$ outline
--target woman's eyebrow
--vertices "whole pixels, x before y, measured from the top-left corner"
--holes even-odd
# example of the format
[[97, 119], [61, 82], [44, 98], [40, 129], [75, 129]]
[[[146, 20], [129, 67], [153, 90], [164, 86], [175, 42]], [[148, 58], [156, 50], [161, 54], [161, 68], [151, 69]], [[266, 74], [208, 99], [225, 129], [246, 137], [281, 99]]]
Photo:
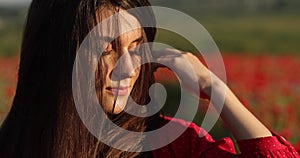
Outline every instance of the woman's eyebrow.
[[135, 42], [139, 43], [143, 40], [143, 36], [141, 36], [139, 37], [132, 42], [133, 43], [137, 43]]

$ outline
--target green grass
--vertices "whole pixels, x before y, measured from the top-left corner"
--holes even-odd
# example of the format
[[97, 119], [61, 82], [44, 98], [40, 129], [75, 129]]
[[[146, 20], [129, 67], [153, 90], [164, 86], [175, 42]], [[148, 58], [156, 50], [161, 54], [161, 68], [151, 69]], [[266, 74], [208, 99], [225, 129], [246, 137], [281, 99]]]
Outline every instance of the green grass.
[[1, 25], [0, 30], [0, 56], [12, 56], [20, 53], [21, 41], [22, 37], [22, 33], [24, 25], [25, 17], [25, 12], [24, 8], [19, 9], [21, 10], [12, 11], [12, 13], [10, 13], [4, 12], [0, 7], [0, 21]]
[[8, 29], [0, 33], [0, 55], [3, 56], [10, 56], [18, 54], [20, 50], [21, 40], [21, 35], [20, 31], [10, 30]]
[[[201, 15], [193, 15], [208, 31], [212, 36], [222, 52], [236, 52], [234, 53], [245, 52], [258, 54], [261, 53], [276, 53], [274, 54], [287, 53], [299, 54], [300, 47], [299, 43], [300, 39], [300, 30], [299, 32], [300, 24], [300, 15], [286, 14], [281, 15], [279, 14], [263, 14], [261, 15], [211, 15], [207, 16]], [[195, 51], [191, 44], [180, 36], [165, 30], [159, 30], [158, 32], [157, 41], [164, 42], [171, 45], [176, 48], [191, 51]], [[179, 22], [178, 25], [186, 25]], [[188, 29], [188, 26], [182, 26], [185, 27]]]
[[[6, 97], [4, 93], [5, 91], [4, 87], [5, 89], [5, 84], [7, 83], [4, 79], [0, 77], [0, 99], [1, 97], [0, 102], [0, 113], [5, 112], [7, 112], [9, 107], [8, 108], [9, 99], [7, 98]], [[1, 119], [1, 116], [0, 118]], [[1, 123], [1, 120], [0, 121]]]

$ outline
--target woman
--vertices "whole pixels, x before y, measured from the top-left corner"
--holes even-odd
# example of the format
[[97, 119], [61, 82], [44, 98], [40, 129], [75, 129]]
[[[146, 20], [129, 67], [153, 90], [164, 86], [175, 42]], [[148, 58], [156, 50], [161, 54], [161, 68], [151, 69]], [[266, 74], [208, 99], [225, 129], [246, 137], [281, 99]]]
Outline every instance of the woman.
[[[205, 131], [194, 124], [189, 124], [188, 129], [177, 139], [166, 146], [159, 149], [147, 152], [129, 152], [113, 148], [97, 139], [87, 128], [81, 119], [77, 111], [73, 95], [81, 92], [72, 89], [72, 74], [77, 52], [84, 39], [95, 26], [109, 16], [121, 11], [132, 8], [151, 5], [147, 0], [125, 0], [121, 1], [113, 0], [33, 0], [29, 10], [23, 39], [17, 89], [11, 110], [1, 128], [0, 137], [0, 157], [240, 157], [261, 157], [265, 156], [282, 157], [299, 157], [293, 147], [278, 135], [273, 134], [244, 107], [224, 83], [217, 79], [212, 82], [210, 78], [210, 71], [198, 62], [197, 58], [188, 53], [183, 53], [173, 50], [165, 50], [156, 60], [178, 61], [173, 65], [180, 65], [183, 59], [189, 61], [195, 69], [200, 84], [200, 88], [209, 98], [212, 86], [221, 87], [214, 90], [218, 94], [225, 86], [226, 92], [224, 107], [221, 116], [239, 142], [242, 154], [236, 155], [231, 140], [227, 138], [215, 142]], [[128, 99], [130, 95], [137, 104], [146, 105], [150, 100], [148, 90], [154, 81], [153, 73], [157, 67], [149, 62], [136, 69], [134, 65], [147, 58], [147, 53], [142, 54], [134, 53], [143, 50], [139, 45], [153, 41], [156, 32], [156, 28], [144, 28], [130, 31], [109, 42], [98, 61], [95, 76], [95, 83], [98, 101], [107, 115], [99, 119], [105, 120], [106, 116], [117, 125], [125, 129], [138, 132], [150, 131], [159, 128], [169, 122], [174, 122], [180, 126], [185, 126], [186, 122], [182, 120], [173, 120], [168, 117], [161, 116], [159, 112], [149, 117], [137, 117], [124, 112], [124, 108], [131, 107], [131, 103]], [[118, 131], [114, 131], [109, 140], [114, 141], [121, 145], [128, 145], [135, 146], [127, 137], [119, 136]], [[109, 128], [104, 120], [101, 127], [94, 127], [100, 132], [104, 132]], [[95, 110], [96, 106], [86, 105], [84, 110], [91, 111]], [[116, 63], [120, 56], [124, 56], [124, 63]], [[135, 140], [138, 147], [143, 141], [152, 141], [145, 139], [143, 140]], [[146, 13], [149, 17], [153, 16], [150, 9]], [[92, 122], [96, 120], [93, 116], [88, 116]], [[137, 15], [133, 15], [139, 21], [143, 20]], [[197, 137], [201, 133], [206, 136], [201, 138]], [[117, 23], [110, 26], [123, 26]], [[78, 77], [85, 77], [84, 73]], [[82, 89], [79, 84], [78, 90]], [[133, 49], [142, 49], [137, 51]]]

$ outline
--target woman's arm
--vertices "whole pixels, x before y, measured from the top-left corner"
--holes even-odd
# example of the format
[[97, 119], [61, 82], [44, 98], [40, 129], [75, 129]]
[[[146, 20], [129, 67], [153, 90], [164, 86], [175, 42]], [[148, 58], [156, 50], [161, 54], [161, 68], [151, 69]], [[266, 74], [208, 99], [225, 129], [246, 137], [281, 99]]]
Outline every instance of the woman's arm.
[[[214, 94], [218, 95], [222, 96], [222, 92], [226, 91], [225, 92], [225, 99], [223, 108], [221, 112], [221, 117], [222, 119], [229, 128], [237, 140], [249, 139], [263, 137], [272, 136], [271, 132], [243, 105], [233, 93], [227, 85], [219, 79], [214, 77], [213, 81], [204, 85], [206, 85], [203, 90], [205, 94], [206, 94], [209, 98], [212, 91], [212, 86], [214, 86]], [[215, 100], [212, 100], [213, 105], [214, 104]], [[211, 76], [207, 76], [205, 77], [209, 77]], [[205, 80], [209, 81], [209, 79]]]

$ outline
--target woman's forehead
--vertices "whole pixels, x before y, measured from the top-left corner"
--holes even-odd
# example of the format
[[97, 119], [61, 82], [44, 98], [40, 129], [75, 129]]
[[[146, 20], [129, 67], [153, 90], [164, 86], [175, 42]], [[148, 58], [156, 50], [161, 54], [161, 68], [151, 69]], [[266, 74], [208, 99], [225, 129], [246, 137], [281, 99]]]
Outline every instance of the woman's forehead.
[[[102, 26], [107, 26], [112, 27], [108, 30], [111, 30], [111, 28], [115, 28], [122, 32], [128, 32], [135, 29], [140, 29], [141, 27], [141, 25], [137, 18], [125, 10], [123, 9], [119, 9], [117, 12], [116, 8], [110, 7], [105, 7], [100, 9], [97, 15], [98, 16], [97, 19], [98, 23], [104, 23], [106, 24]], [[109, 29], [107, 28], [102, 28], [105, 29]]]
[[100, 37], [104, 37], [107, 39], [115, 39], [117, 38], [121, 41], [125, 41], [129, 42], [136, 39], [141, 37], [142, 35], [142, 29], [140, 24], [136, 17], [135, 17], [123, 9], [120, 9], [118, 13], [114, 8], [108, 7], [107, 8], [103, 8], [99, 10], [98, 16], [99, 16], [98, 20], [99, 22], [97, 26], [99, 33], [100, 33]]

